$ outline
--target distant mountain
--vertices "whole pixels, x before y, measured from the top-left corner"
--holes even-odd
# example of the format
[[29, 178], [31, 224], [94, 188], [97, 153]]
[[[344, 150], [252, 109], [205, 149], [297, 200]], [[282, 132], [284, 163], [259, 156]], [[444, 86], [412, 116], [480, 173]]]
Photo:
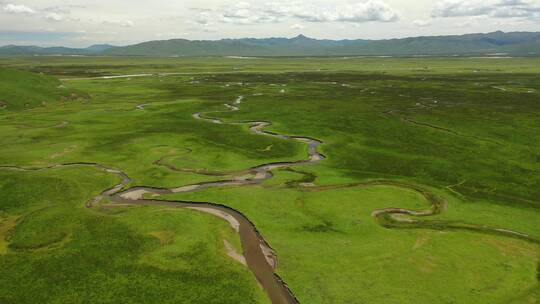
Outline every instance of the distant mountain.
[[114, 46], [105, 44], [100, 44], [98, 45], [93, 45], [87, 48], [78, 48], [56, 47], [49, 47], [27, 46], [21, 46], [11, 45], [0, 47], [0, 55], [100, 55], [102, 52], [115, 47]]
[[479, 55], [499, 53], [520, 56], [540, 55], [540, 32], [519, 32], [505, 33], [500, 31], [486, 34], [472, 34], [456, 36], [437, 36], [382, 40], [317, 40], [301, 35], [291, 39], [281, 38], [255, 39], [226, 39], [215, 41], [191, 41], [183, 39], [177, 39], [162, 41], [151, 41], [129, 46], [115, 48], [104, 51], [103, 54], [112, 55], [159, 56], [350, 56], [367, 55], [371, 56], [390, 55], [402, 56], [415, 55]]
[[97, 45], [93, 45], [85, 49], [86, 50], [92, 52], [102, 52], [109, 49], [115, 48], [115, 46], [107, 44], [95, 44]]
[[257, 39], [253, 38], [235, 39], [225, 39], [213, 41], [176, 39], [161, 41], [153, 41], [107, 50], [103, 54], [112, 55], [153, 56], [322, 56], [341, 55], [339, 48], [356, 44], [358, 45], [368, 42], [365, 40], [320, 40], [309, 38], [303, 35], [292, 38], [275, 38]]
[[426, 55], [450, 56], [454, 55], [463, 56], [470, 55], [507, 54], [513, 56], [540, 56], [540, 32], [515, 32], [507, 33], [499, 31], [494, 33], [445, 36], [432, 36], [382, 40], [319, 40], [300, 35], [293, 38], [278, 38], [256, 39], [252, 38], [238, 39], [225, 39], [213, 41], [177, 39], [146, 42], [122, 47], [115, 47], [108, 45], [97, 45], [84, 49], [58, 48], [42, 48], [30, 46], [8, 46], [0, 48], [0, 54], [15, 55], [49, 55], [53, 54], [74, 55], [145, 56], [297, 56], [403, 56]]

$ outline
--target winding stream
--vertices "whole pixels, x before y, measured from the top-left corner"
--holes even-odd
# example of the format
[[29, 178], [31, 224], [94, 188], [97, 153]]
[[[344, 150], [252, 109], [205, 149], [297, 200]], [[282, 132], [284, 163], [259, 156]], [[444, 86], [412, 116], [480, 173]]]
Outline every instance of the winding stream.
[[[273, 123], [266, 121], [226, 122], [218, 118], [208, 117], [207, 114], [234, 111], [238, 111], [245, 97], [241, 96], [230, 104], [225, 104], [227, 111], [217, 111], [192, 114], [194, 118], [217, 124], [248, 125], [251, 133], [287, 140], [295, 140], [307, 145], [308, 159], [288, 162], [279, 162], [264, 164], [234, 173], [205, 172], [209, 175], [232, 176], [231, 179], [186, 185], [174, 188], [133, 187], [124, 190], [131, 182], [129, 176], [122, 171], [94, 163], [69, 163], [40, 168], [24, 168], [13, 166], [0, 166], [5, 169], [28, 171], [51, 169], [69, 166], [90, 166], [119, 177], [122, 181], [86, 203], [86, 207], [90, 208], [99, 206], [106, 207], [132, 205], [156, 205], [190, 209], [211, 214], [227, 221], [239, 233], [246, 263], [268, 295], [273, 304], [294, 304], [299, 302], [285, 283], [275, 272], [278, 264], [277, 255], [250, 220], [240, 212], [226, 206], [209, 202], [167, 201], [146, 198], [167, 194], [192, 192], [214, 187], [247, 186], [261, 183], [271, 178], [275, 169], [315, 164], [325, 159], [325, 156], [318, 152], [321, 141], [309, 137], [289, 136], [263, 130]], [[478, 225], [419, 220], [418, 218], [439, 214], [448, 208], [445, 200], [418, 186], [392, 181], [373, 181], [369, 182], [334, 186], [296, 186], [303, 191], [324, 191], [346, 187], [393, 186], [413, 190], [421, 193], [431, 207], [427, 210], [417, 211], [399, 208], [390, 208], [373, 211], [372, 215], [380, 225], [391, 228], [457, 229], [502, 235], [521, 239], [540, 244], [538, 239], [525, 234], [509, 230]], [[100, 206], [102, 199], [113, 204]], [[163, 165], [160, 159], [153, 164]], [[168, 167], [178, 171], [184, 170]]]
[[[219, 181], [198, 183], [169, 189], [145, 187], [134, 187], [124, 191], [108, 190], [92, 201], [96, 202], [106, 198], [115, 203], [134, 205], [157, 205], [193, 209], [220, 217], [228, 221], [235, 230], [239, 233], [246, 263], [268, 295], [273, 303], [299, 303], [283, 280], [274, 272], [278, 265], [277, 256], [275, 252], [258, 231], [253, 223], [241, 213], [225, 206], [211, 203], [189, 202], [179, 202], [144, 199], [146, 194], [158, 195], [193, 192], [213, 187], [242, 186], [258, 184], [272, 178], [272, 170], [293, 166], [312, 164], [322, 161], [325, 157], [317, 151], [322, 142], [318, 140], [305, 137], [288, 136], [265, 131], [264, 128], [270, 126], [272, 122], [264, 121], [232, 122], [225, 122], [221, 119], [206, 117], [205, 114], [224, 112], [226, 111], [215, 111], [211, 112], [192, 114], [195, 119], [203, 120], [218, 124], [232, 124], [236, 125], [247, 124], [252, 133], [288, 140], [294, 140], [307, 144], [308, 159], [299, 161], [270, 163], [250, 168], [234, 174], [232, 179]], [[240, 96], [231, 104], [226, 104], [228, 111], [238, 111], [244, 97]]]

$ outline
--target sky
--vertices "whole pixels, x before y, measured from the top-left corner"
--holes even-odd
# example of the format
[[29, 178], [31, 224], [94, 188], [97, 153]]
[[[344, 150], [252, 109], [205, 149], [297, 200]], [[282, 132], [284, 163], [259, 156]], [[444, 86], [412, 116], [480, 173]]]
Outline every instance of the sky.
[[0, 0], [0, 44], [83, 47], [95, 44], [125, 45], [152, 40], [183, 38], [193, 40], [212, 40], [226, 38], [241, 38], [292, 37], [302, 34], [313, 38], [336, 39], [381, 39], [431, 35], [442, 35], [489, 32], [500, 30], [505, 31], [540, 31], [540, 0], [324, 0], [240, 0], [91, 0]]

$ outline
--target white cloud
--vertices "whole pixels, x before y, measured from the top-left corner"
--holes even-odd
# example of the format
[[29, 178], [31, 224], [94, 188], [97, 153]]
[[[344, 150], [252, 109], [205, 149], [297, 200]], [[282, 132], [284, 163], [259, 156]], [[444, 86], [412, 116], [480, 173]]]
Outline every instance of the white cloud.
[[[398, 12], [381, 0], [365, 0], [353, 4], [339, 5], [317, 6], [304, 2], [271, 2], [260, 5], [255, 5], [248, 2], [240, 2], [235, 5], [223, 7], [211, 10], [205, 9], [195, 9], [205, 15], [203, 19], [208, 21], [215, 20], [222, 23], [231, 24], [266, 24], [283, 22], [287, 20], [300, 20], [308, 22], [316, 22], [320, 23], [335, 22], [361, 23], [370, 21], [387, 22], [397, 21], [400, 18]], [[200, 22], [201, 16], [193, 22]]]
[[[195, 24], [206, 25], [207, 25], [212, 23], [213, 17], [211, 13], [204, 11], [203, 11], [199, 13], [196, 19], [191, 22]], [[191, 21], [188, 21], [189, 24]]]
[[[463, 34], [472, 32], [513, 31], [538, 31], [540, 23], [540, 0], [464, 0], [460, 1], [426, 0], [235, 0], [194, 0], [174, 1], [168, 0], [130, 1], [126, 10], [126, 0], [0, 0], [0, 31], [15, 31], [13, 35], [0, 42], [0, 44], [24, 43], [84, 45], [73, 37], [66, 38], [62, 41], [55, 38], [48, 41], [41, 38], [34, 41], [18, 32], [42, 31], [53, 26], [58, 32], [68, 32], [87, 31], [75, 37], [85, 36], [97, 43], [129, 44], [154, 39], [159, 35], [163, 38], [211, 39], [253, 37], [281, 37], [304, 32], [303, 26], [309, 29], [310, 36], [327, 39], [383, 39], [423, 35]], [[430, 17], [432, 12], [437, 18]], [[199, 9], [190, 9], [196, 5]], [[177, 34], [162, 34], [173, 32]], [[474, 20], [481, 17], [485, 19]]]
[[3, 7], [3, 11], [13, 14], [34, 14], [35, 12], [33, 9], [29, 7], [24, 5], [11, 4], [7, 4]]
[[486, 0], [482, 1], [478, 0], [444, 0], [438, 2], [432, 13], [432, 17], [453, 17], [476, 16], [483, 16], [497, 18], [519, 18], [540, 19], [540, 2], [537, 0]]
[[[29, 15], [33, 16], [36, 18], [40, 18], [43, 20], [51, 22], [74, 21], [79, 21], [79, 19], [69, 17], [70, 11], [67, 6], [63, 7], [59, 6], [55, 6], [37, 9], [34, 9], [24, 5], [11, 4], [7, 4], [2, 7], [2, 11], [10, 14]], [[0, 0], [0, 5], [2, 1]]]
[[210, 18], [214, 18], [219, 21], [224, 23], [237, 24], [246, 24], [269, 23], [274, 23], [282, 21], [280, 17], [265, 7], [259, 7], [253, 6], [247, 2], [241, 2], [236, 5], [231, 7], [227, 7], [223, 8], [213, 11], [214, 16], [210, 16]]
[[194, 31], [200, 31], [209, 33], [217, 31], [215, 24], [215, 20], [214, 16], [210, 11], [206, 10], [192, 10], [198, 12], [197, 17], [192, 20], [186, 20], [186, 24], [190, 25], [189, 30]]
[[438, 2], [435, 8], [431, 14], [435, 17], [451, 17], [470, 16], [474, 16], [486, 14], [491, 10], [491, 6], [483, 2], [463, 0], [444, 0]]
[[64, 20], [64, 16], [58, 13], [50, 12], [52, 13], [47, 13], [44, 17], [46, 20], [55, 22], [59, 22]]
[[242, 9], [246, 9], [251, 7], [251, 4], [248, 2], [240, 2], [236, 4], [236, 7]]
[[399, 17], [398, 13], [392, 8], [384, 2], [377, 0], [370, 0], [363, 2], [359, 2], [355, 4], [338, 6], [331, 8], [308, 8], [296, 13], [294, 16], [311, 22], [346, 22], [359, 23], [372, 21], [387, 22], [397, 21]]
[[135, 25], [133, 21], [129, 20], [123, 20], [122, 22], [121, 20], [119, 24], [122, 26], [127, 27], [133, 27]]
[[413, 21], [413, 24], [418, 27], [426, 27], [431, 25], [432, 24], [430, 20], [424, 20], [418, 19]]
[[44, 12], [48, 12], [60, 14], [70, 14], [71, 12], [69, 8], [64, 6], [52, 6], [43, 9]]
[[107, 21], [103, 21], [103, 24], [108, 25], [126, 27], [132, 27], [136, 24], [133, 21], [129, 20], [109, 20]]

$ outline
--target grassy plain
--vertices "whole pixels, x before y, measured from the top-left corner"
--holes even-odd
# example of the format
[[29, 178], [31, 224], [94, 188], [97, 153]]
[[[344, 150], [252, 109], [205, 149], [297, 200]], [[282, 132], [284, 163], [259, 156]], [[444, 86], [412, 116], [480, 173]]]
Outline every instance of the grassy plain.
[[[208, 190], [166, 198], [220, 203], [241, 211], [254, 223], [279, 256], [278, 271], [302, 303], [535, 303], [539, 301], [539, 246], [526, 241], [474, 232], [419, 229], [387, 229], [378, 225], [370, 215], [376, 209], [394, 207], [422, 210], [428, 207], [423, 197], [407, 189], [387, 186], [341, 188], [314, 192], [298, 184], [337, 185], [375, 180], [397, 181], [427, 188], [448, 201], [448, 210], [432, 219], [511, 229], [540, 239], [540, 64], [540, 59], [420, 58], [294, 58], [283, 59], [177, 58], [81, 58], [37, 57], [0, 59], [0, 76], [10, 80], [22, 78], [45, 84], [24, 95], [12, 93], [29, 91], [25, 83], [14, 81], [8, 86], [0, 86], [1, 99], [8, 105], [0, 110], [0, 165], [39, 167], [72, 162], [94, 162], [123, 170], [133, 179], [132, 186], [171, 187], [224, 178], [176, 171], [170, 167], [231, 172], [264, 163], [305, 159], [305, 147], [298, 143], [250, 134], [244, 126], [218, 125], [193, 119], [194, 112], [226, 110], [223, 104], [245, 95], [239, 112], [211, 114], [229, 121], [266, 120], [274, 122], [269, 129], [278, 133], [318, 138], [324, 142], [321, 151], [329, 158], [317, 165], [277, 171], [274, 178], [258, 186]], [[223, 247], [223, 238], [238, 246], [237, 236], [221, 220], [186, 210], [173, 211], [152, 207], [97, 211], [84, 209], [84, 202], [116, 182], [114, 178], [88, 167], [24, 172], [0, 170], [2, 224], [0, 303], [42, 302], [132, 302], [251, 303], [267, 301], [247, 268], [228, 258]], [[57, 80], [53, 78], [78, 78], [145, 73], [179, 73], [183, 74], [111, 79]], [[41, 103], [45, 95], [55, 102]]]

